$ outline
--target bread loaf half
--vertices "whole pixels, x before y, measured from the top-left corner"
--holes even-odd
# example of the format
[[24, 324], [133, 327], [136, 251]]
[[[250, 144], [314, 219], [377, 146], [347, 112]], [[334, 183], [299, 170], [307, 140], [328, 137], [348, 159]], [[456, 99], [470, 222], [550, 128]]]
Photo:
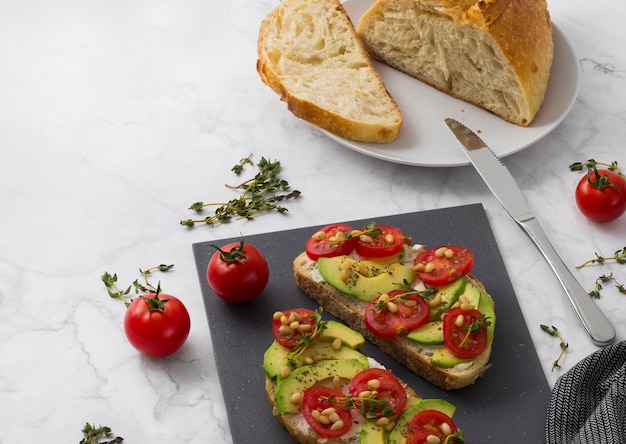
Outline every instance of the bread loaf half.
[[386, 143], [396, 139], [402, 123], [402, 114], [370, 61], [345, 10], [337, 0], [285, 0], [261, 22], [258, 40], [258, 53], [257, 70], [263, 82], [272, 88], [287, 104], [289, 110], [296, 116], [339, 136], [356, 141]]
[[357, 27], [357, 32], [368, 52], [375, 58], [450, 95], [488, 110], [505, 120], [521, 126], [528, 126], [533, 120], [543, 101], [548, 82], [553, 56], [553, 34], [546, 0], [377, 0], [362, 16]]

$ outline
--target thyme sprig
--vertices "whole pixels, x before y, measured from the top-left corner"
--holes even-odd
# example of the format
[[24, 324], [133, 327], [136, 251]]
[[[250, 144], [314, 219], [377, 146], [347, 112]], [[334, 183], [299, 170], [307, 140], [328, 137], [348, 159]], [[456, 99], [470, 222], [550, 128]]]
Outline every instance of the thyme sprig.
[[377, 418], [383, 416], [389, 417], [394, 415], [397, 413], [388, 400], [378, 398], [376, 393], [372, 392], [366, 396], [353, 396], [348, 394], [344, 397], [341, 397], [333, 395], [324, 397], [321, 398], [330, 404], [345, 409], [354, 409], [358, 411], [367, 418]]
[[491, 321], [489, 319], [485, 314], [481, 313], [470, 325], [466, 327], [466, 333], [463, 339], [459, 344], [459, 347], [462, 347], [468, 339], [470, 335], [479, 331], [484, 328], [486, 328], [491, 325]]
[[576, 162], [570, 165], [569, 167], [571, 171], [582, 171], [586, 166], [587, 170], [586, 177], [589, 184], [594, 187], [600, 190], [609, 187], [614, 188], [621, 196], [622, 190], [617, 185], [611, 182], [608, 174], [601, 175], [598, 171], [597, 167], [598, 165], [607, 167], [608, 170], [615, 172], [621, 176], [626, 177], [619, 167], [617, 162], [615, 160], [609, 164], [601, 162], [597, 162], [593, 159], [590, 159], [586, 162]]
[[615, 251], [613, 256], [608, 257], [604, 257], [600, 255], [596, 252], [594, 253], [596, 257], [593, 259], [588, 260], [575, 268], [579, 269], [591, 264], [597, 263], [599, 264], [603, 264], [608, 261], [614, 261], [618, 264], [626, 264], [626, 246], [623, 249]]
[[[197, 223], [203, 223], [209, 225], [216, 225], [230, 221], [236, 216], [238, 220], [243, 219], [251, 220], [262, 213], [273, 211], [283, 214], [289, 211], [280, 203], [285, 200], [299, 197], [301, 192], [297, 190], [287, 192], [290, 188], [289, 183], [280, 177], [281, 167], [280, 161], [273, 161], [262, 157], [257, 166], [259, 170], [255, 176], [236, 185], [225, 185], [229, 189], [241, 191], [241, 195], [226, 202], [215, 202], [207, 203], [200, 201], [191, 204], [189, 209], [199, 213], [203, 212], [205, 208], [211, 206], [216, 207], [214, 214], [202, 219], [193, 219], [181, 220], [180, 224], [187, 227], [193, 227]], [[244, 169], [245, 165], [253, 165], [252, 154], [243, 159], [230, 170], [239, 175]]]
[[569, 167], [571, 171], [582, 171], [584, 168], [591, 169], [597, 168], [598, 165], [606, 167], [609, 171], [613, 171], [617, 173], [622, 176], [626, 177], [624, 173], [618, 165], [618, 161], [612, 161], [610, 164], [602, 162], [598, 162], [593, 159], [590, 159], [586, 162], [576, 162], [570, 165]]
[[600, 299], [600, 293], [603, 288], [603, 284], [605, 284], [611, 281], [615, 283], [615, 286], [620, 293], [626, 294], [626, 289], [625, 285], [620, 283], [614, 278], [613, 273], [606, 275], [602, 275], [597, 278], [595, 282], [594, 289], [588, 293], [589, 295], [596, 299]]
[[560, 361], [564, 355], [567, 348], [568, 348], [568, 344], [563, 338], [558, 330], [555, 326], [550, 327], [546, 325], [540, 324], [541, 329], [550, 335], [556, 337], [560, 340], [560, 353], [557, 358], [552, 365], [552, 372], [556, 368], [560, 368]]
[[152, 272], [157, 271], [165, 272], [170, 270], [174, 265], [166, 265], [162, 264], [157, 266], [151, 267], [145, 270], [139, 269], [140, 274], [142, 275], [143, 283], [141, 283], [138, 278], [129, 286], [124, 290], [120, 289], [117, 284], [118, 279], [117, 274], [111, 274], [105, 271], [101, 277], [101, 279], [107, 288], [109, 296], [114, 299], [119, 299], [123, 301], [126, 307], [129, 307], [132, 302], [132, 298], [128, 297], [132, 288], [134, 288], [136, 294], [143, 293], [159, 294], [161, 292], [160, 281], [155, 288], [149, 281], [148, 277]]
[[322, 321], [322, 314], [323, 310], [320, 306], [315, 312], [315, 314], [311, 315], [311, 319], [314, 321], [312, 329], [308, 332], [302, 333], [298, 341], [290, 351], [287, 356], [286, 361], [287, 365], [294, 369], [297, 365], [297, 361], [298, 359], [310, 345], [314, 344], [327, 327], [328, 321]]
[[[417, 295], [422, 297], [427, 300], [429, 299], [431, 295], [435, 294], [439, 291], [434, 287], [426, 286], [425, 290], [413, 290], [391, 296], [387, 293], [383, 293], [378, 299], [377, 303], [369, 309], [376, 311], [384, 309], [389, 307], [388, 303], [395, 303], [396, 300], [406, 300], [413, 295]], [[407, 288], [411, 287], [407, 280], [404, 280], [404, 284]]]
[[124, 442], [122, 437], [115, 437], [114, 439], [106, 441], [101, 440], [105, 438], [110, 438], [112, 435], [112, 431], [110, 427], [104, 426], [97, 426], [87, 423], [86, 423], [82, 430], [83, 438], [79, 444], [116, 444]]

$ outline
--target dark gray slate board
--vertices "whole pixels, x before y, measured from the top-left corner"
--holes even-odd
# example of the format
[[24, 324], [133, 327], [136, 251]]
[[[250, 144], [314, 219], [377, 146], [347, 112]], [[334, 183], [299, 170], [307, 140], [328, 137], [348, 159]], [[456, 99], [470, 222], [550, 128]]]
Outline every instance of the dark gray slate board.
[[[465, 432], [468, 443], [545, 443], [544, 427], [550, 391], [483, 207], [479, 204], [463, 206], [349, 222], [356, 228], [372, 221], [397, 226], [415, 241], [433, 247], [443, 244], [457, 244], [469, 247], [475, 255], [474, 274], [479, 277], [495, 300], [497, 322], [490, 369], [474, 385], [452, 392], [444, 391], [430, 384], [368, 343], [364, 348], [365, 352], [384, 364], [425, 398], [444, 398], [458, 407], [454, 420]], [[246, 241], [256, 246], [265, 255], [270, 267], [270, 280], [264, 292], [255, 301], [240, 305], [226, 304], [212, 292], [206, 280], [206, 267], [214, 251], [208, 244], [223, 245], [237, 238], [193, 244], [193, 249], [222, 388], [234, 443], [292, 443], [290, 436], [273, 417], [264, 391], [263, 354], [272, 341], [271, 316], [277, 310], [299, 307], [318, 308], [315, 304], [295, 286], [291, 262], [304, 248], [306, 240], [319, 226], [245, 237]], [[325, 312], [324, 319], [334, 319]]]

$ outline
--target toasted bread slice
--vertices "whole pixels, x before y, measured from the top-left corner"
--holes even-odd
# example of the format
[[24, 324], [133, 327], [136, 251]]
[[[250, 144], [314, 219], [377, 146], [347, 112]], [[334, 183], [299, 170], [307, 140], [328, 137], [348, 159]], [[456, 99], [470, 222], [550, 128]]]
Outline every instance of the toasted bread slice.
[[[470, 385], [486, 371], [491, 353], [492, 343], [490, 342], [484, 352], [472, 361], [449, 368], [433, 366], [430, 359], [434, 350], [428, 346], [424, 346], [402, 335], [390, 339], [380, 338], [369, 331], [364, 322], [364, 314], [367, 302], [342, 292], [316, 277], [313, 273], [316, 263], [310, 260], [304, 251], [294, 261], [293, 266], [296, 285], [308, 296], [315, 301], [327, 312], [340, 319], [350, 327], [360, 333], [368, 340], [394, 359], [403, 364], [417, 374], [433, 384], [445, 390], [457, 389]], [[479, 288], [491, 298], [487, 293], [482, 283], [472, 275], [467, 275], [470, 282]]]
[[287, 104], [289, 110], [296, 116], [339, 136], [356, 141], [386, 143], [396, 139], [402, 124], [402, 114], [373, 66], [356, 33], [353, 25], [339, 1], [335, 0], [285, 0], [262, 21], [259, 32], [257, 70], [263, 82], [273, 89]]
[[359, 20], [357, 31], [364, 45], [373, 57], [448, 94], [491, 111], [503, 119], [521, 126], [529, 126], [543, 102], [549, 78], [554, 49], [550, 17], [545, 0], [465, 0], [461, 1], [441, 0], [377, 0]]

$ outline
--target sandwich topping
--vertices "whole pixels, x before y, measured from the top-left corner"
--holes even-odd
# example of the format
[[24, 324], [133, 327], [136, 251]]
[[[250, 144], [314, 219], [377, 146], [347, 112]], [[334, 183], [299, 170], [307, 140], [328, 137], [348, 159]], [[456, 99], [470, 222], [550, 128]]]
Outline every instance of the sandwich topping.
[[390, 371], [371, 358], [365, 356], [358, 349], [365, 341], [362, 335], [337, 321], [322, 321], [322, 309], [315, 311], [303, 308], [294, 308], [275, 313], [271, 322], [275, 340], [265, 353], [263, 365], [265, 373], [274, 384], [273, 401], [276, 415], [281, 416], [283, 424], [288, 424], [302, 434], [305, 427], [324, 442], [328, 439], [337, 439], [341, 442], [359, 442], [363, 444], [384, 442], [389, 444], [464, 443], [464, 435], [451, 418], [457, 409], [451, 404], [441, 399], [423, 399], [417, 396]]
[[470, 274], [474, 264], [474, 255], [468, 248], [456, 245], [445, 245], [427, 250], [423, 245], [413, 245], [411, 239], [403, 235], [399, 228], [385, 225], [377, 225], [373, 222], [360, 229], [354, 229], [348, 224], [329, 225], [314, 233], [306, 244], [306, 253], [310, 260], [310, 272], [318, 282], [325, 282], [340, 291], [367, 302], [364, 318], [364, 322], [370, 332], [379, 337], [388, 338], [404, 335], [421, 346], [430, 355], [432, 365], [447, 368], [465, 368], [483, 353], [492, 339], [495, 325], [495, 314], [492, 301]]

